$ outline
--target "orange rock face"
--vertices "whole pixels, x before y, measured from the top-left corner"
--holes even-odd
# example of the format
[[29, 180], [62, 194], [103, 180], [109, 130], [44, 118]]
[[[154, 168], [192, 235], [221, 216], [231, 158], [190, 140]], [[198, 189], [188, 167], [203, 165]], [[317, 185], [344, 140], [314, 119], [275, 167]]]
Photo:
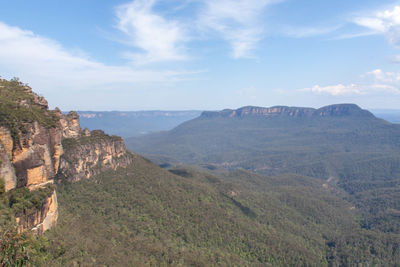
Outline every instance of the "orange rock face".
[[[7, 121], [0, 125], [0, 179], [4, 180], [5, 190], [9, 191], [17, 188], [26, 187], [31, 191], [39, 189], [54, 182], [54, 178], [58, 173], [72, 181], [76, 181], [82, 178], [88, 178], [106, 169], [114, 169], [118, 167], [124, 167], [131, 162], [131, 157], [126, 151], [125, 146], [121, 138], [107, 136], [101, 131], [80, 130], [79, 117], [75, 111], [65, 115], [58, 109], [49, 112], [47, 100], [33, 93], [31, 87], [21, 85], [20, 94], [11, 107], [16, 104], [26, 111], [33, 109], [41, 115], [37, 117], [25, 117], [13, 124], [7, 124]], [[20, 232], [31, 230], [41, 233], [51, 228], [56, 224], [58, 216], [58, 207], [55, 189], [52, 194], [41, 208], [22, 212], [16, 215], [17, 224]], [[79, 145], [70, 150], [68, 154], [63, 156], [64, 150], [62, 140], [67, 138], [75, 139]], [[10, 108], [10, 118], [15, 118], [12, 113], [14, 108]], [[90, 140], [86, 143], [79, 143], [81, 139]], [[96, 135], [94, 139], [90, 139], [92, 132]], [[6, 90], [3, 85], [0, 90]], [[8, 93], [15, 89], [14, 86]]]
[[40, 234], [56, 225], [58, 217], [58, 205], [57, 200], [56, 191], [54, 190], [52, 195], [48, 198], [46, 202], [41, 209], [29, 214], [22, 215], [17, 217], [16, 220], [19, 233], [23, 232], [27, 230], [32, 230]]
[[11, 136], [11, 134], [9, 130], [3, 127], [0, 127], [0, 141], [2, 144], [4, 148], [5, 152], [9, 159], [13, 158], [12, 157], [13, 145], [13, 140]]
[[32, 186], [41, 184], [53, 179], [57, 172], [62, 150], [61, 140], [62, 132], [61, 128], [46, 128], [40, 125], [36, 122], [31, 123], [26, 123], [24, 126], [26, 130], [25, 134], [21, 134], [14, 140], [14, 148], [12, 152], [12, 162], [14, 166], [18, 180], [17, 186]]
[[44, 183], [47, 181], [47, 177], [46, 175], [45, 168], [42, 164], [42, 166], [40, 166], [30, 169], [27, 170], [27, 182], [26, 186], [28, 187]]
[[17, 178], [13, 167], [5, 150], [0, 141], [0, 177], [4, 178], [5, 190], [6, 192], [15, 188], [16, 188], [17, 182]]
[[91, 178], [90, 177], [108, 169], [115, 169], [119, 167], [125, 167], [130, 164], [132, 159], [128, 153], [127, 153], [125, 145], [122, 139], [114, 138], [106, 135], [100, 131], [93, 131], [95, 136], [96, 142], [84, 142], [77, 138], [77, 144], [71, 148], [65, 149], [65, 153], [62, 157], [59, 172], [66, 180], [75, 181]]
[[81, 130], [79, 120], [79, 115], [75, 112], [71, 112], [66, 116], [61, 116], [60, 121], [61, 126], [62, 130], [62, 134], [63, 138], [76, 138], [80, 136], [81, 134]]

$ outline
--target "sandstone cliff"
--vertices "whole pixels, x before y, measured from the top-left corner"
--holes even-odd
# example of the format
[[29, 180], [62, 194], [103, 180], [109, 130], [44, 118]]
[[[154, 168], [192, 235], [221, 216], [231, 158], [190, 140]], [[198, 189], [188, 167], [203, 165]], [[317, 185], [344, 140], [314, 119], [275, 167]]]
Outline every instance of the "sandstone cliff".
[[206, 118], [219, 117], [246, 117], [250, 116], [275, 117], [301, 117], [305, 118], [326, 117], [352, 116], [363, 117], [373, 117], [372, 113], [366, 110], [362, 110], [361, 108], [354, 104], [337, 104], [335, 105], [331, 105], [317, 109], [311, 108], [296, 107], [280, 106], [276, 106], [267, 108], [263, 107], [248, 106], [240, 108], [235, 110], [229, 109], [221, 110], [223, 111], [213, 112], [207, 111], [203, 112], [201, 116]]
[[54, 189], [49, 197], [46, 198], [44, 204], [40, 207], [36, 209], [30, 210], [29, 212], [25, 211], [21, 214], [16, 213], [16, 219], [18, 231], [22, 232], [30, 229], [39, 234], [55, 226], [57, 222], [58, 216], [58, 205], [56, 192]]
[[4, 189], [10, 197], [10, 207], [15, 213], [19, 231], [32, 229], [40, 233], [55, 225], [58, 217], [58, 207], [55, 187], [51, 186], [57, 174], [62, 177], [71, 181], [77, 181], [83, 178], [88, 178], [104, 170], [127, 166], [131, 161], [130, 154], [125, 150], [125, 146], [121, 138], [109, 136], [100, 131], [81, 131], [78, 114], [74, 112], [64, 115], [59, 109], [49, 110], [47, 101], [33, 92], [31, 88], [16, 80], [9, 81], [0, 79], [0, 179], [4, 179]]
[[72, 122], [72, 116], [64, 116], [59, 112], [49, 110], [47, 101], [42, 97], [34, 93], [31, 88], [16, 80], [9, 81], [0, 79], [0, 176], [4, 181], [4, 188], [10, 199], [10, 207], [15, 213], [19, 232], [34, 228], [40, 233], [55, 225], [58, 217], [57, 201], [55, 189], [48, 186], [54, 183], [54, 178], [59, 169], [60, 157], [63, 153], [62, 142], [64, 127], [62, 121]]
[[121, 137], [107, 135], [102, 131], [97, 130], [90, 132], [86, 132], [86, 134], [78, 138], [64, 139], [63, 144], [65, 149], [65, 153], [61, 158], [61, 162], [59, 170], [59, 176], [70, 181], [77, 181], [83, 178], [88, 178], [101, 172], [108, 169], [115, 169], [119, 167], [125, 167], [132, 162], [132, 157], [127, 151], [124, 143]]

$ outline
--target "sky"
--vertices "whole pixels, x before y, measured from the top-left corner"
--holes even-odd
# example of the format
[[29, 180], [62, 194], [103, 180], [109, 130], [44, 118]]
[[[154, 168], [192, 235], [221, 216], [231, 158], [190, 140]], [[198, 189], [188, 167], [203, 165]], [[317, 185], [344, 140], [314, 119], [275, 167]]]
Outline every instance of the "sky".
[[58, 107], [65, 111], [72, 110], [216, 110], [250, 105], [267, 107], [277, 105], [317, 107], [339, 103], [355, 103], [366, 109], [400, 109], [400, 1], [372, 0], [138, 0], [131, 1], [79, 0], [62, 1], [58, 0], [0, 0], [0, 77], [7, 79], [17, 77], [47, 99], [51, 108]]

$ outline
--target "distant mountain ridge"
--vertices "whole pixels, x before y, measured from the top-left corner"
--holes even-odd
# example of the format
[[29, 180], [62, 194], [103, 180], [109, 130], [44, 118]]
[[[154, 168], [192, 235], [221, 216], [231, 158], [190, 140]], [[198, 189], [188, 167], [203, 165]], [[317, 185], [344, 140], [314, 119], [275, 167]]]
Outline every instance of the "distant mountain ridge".
[[192, 110], [186, 111], [163, 111], [155, 110], [153, 111], [79, 111], [77, 112], [80, 117], [80, 122], [83, 128], [89, 128], [90, 130], [101, 129], [109, 134], [121, 136], [124, 138], [141, 135], [153, 132], [165, 131], [169, 130], [186, 121], [198, 117], [201, 113], [201, 111]]
[[[76, 111], [80, 117], [80, 122], [83, 128], [88, 128], [91, 130], [102, 129], [109, 134], [121, 136], [124, 138], [134, 137], [162, 131], [169, 131], [180, 124], [193, 119], [199, 116], [203, 118], [210, 117], [221, 117], [225, 116], [238, 117], [252, 116], [277, 117], [297, 117], [301, 118], [329, 116], [346, 116], [371, 117], [371, 113], [358, 107], [357, 105], [351, 104], [338, 104], [336, 105], [330, 105], [319, 109], [299, 107], [278, 106], [268, 107], [247, 106], [236, 109], [227, 109], [219, 111], [181, 110], [176, 110], [172, 111], [168, 110], [130, 111]], [[393, 111], [392, 113], [372, 112], [379, 117], [394, 123], [400, 122], [400, 117], [399, 112]]]
[[[247, 106], [235, 110], [227, 109], [220, 111], [205, 111], [199, 117], [183, 123], [169, 131], [147, 135], [137, 138], [127, 139], [128, 147], [133, 151], [153, 155], [168, 157], [191, 164], [210, 163], [231, 168], [240, 167], [256, 171], [263, 169], [272, 174], [284, 167], [281, 159], [271, 161], [271, 157], [282, 157], [283, 150], [291, 159], [294, 154], [315, 152], [315, 160], [320, 160], [319, 154], [323, 155], [353, 152], [361, 153], [396, 152], [399, 145], [396, 141], [400, 134], [400, 129], [397, 124], [392, 124], [376, 117], [370, 112], [361, 108], [355, 104], [335, 104], [316, 109], [312, 108], [277, 106], [267, 108], [263, 107]], [[298, 165], [309, 164], [309, 160], [302, 158], [292, 163]], [[270, 160], [262, 160], [267, 155]]]
[[201, 114], [201, 117], [241, 117], [252, 116], [275, 117], [281, 116], [296, 117], [313, 117], [320, 116], [318, 117], [337, 116], [354, 116], [371, 117], [375, 116], [370, 112], [362, 109], [355, 104], [335, 104], [316, 109], [313, 108], [299, 107], [277, 106], [269, 107], [245, 106], [235, 110], [227, 109], [220, 111], [215, 112], [211, 111], [206, 111]]
[[293, 173], [318, 178], [326, 182], [326, 187], [333, 186], [345, 191], [350, 195], [351, 201], [365, 216], [365, 226], [378, 228], [384, 231], [400, 233], [400, 221], [394, 218], [400, 211], [400, 125], [390, 123], [353, 104], [336, 104], [316, 109], [278, 106], [269, 108], [255, 107], [245, 107], [234, 110], [225, 110], [218, 112], [205, 112], [198, 118], [188, 121], [169, 131], [127, 140], [127, 147], [134, 152], [145, 154], [156, 162], [163, 166], [173, 165], [177, 161], [190, 164], [202, 165], [210, 169], [226, 169], [230, 170], [243, 169], [257, 172], [261, 174], [274, 175]]

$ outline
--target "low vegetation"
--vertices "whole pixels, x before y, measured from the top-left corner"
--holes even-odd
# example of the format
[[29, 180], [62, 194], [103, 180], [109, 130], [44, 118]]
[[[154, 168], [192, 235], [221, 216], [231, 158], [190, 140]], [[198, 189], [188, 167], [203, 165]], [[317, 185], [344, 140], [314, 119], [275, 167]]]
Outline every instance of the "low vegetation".
[[90, 136], [82, 136], [78, 138], [66, 138], [62, 140], [63, 149], [73, 152], [73, 149], [78, 146], [82, 145], [91, 144], [101, 143], [103, 141], [122, 141], [122, 137], [112, 135], [112, 136], [106, 134], [101, 130], [92, 130]]
[[8, 201], [9, 208], [13, 211], [14, 214], [19, 215], [25, 214], [26, 215], [38, 210], [46, 203], [48, 198], [53, 194], [54, 190], [54, 186], [50, 184], [45, 187], [32, 191], [25, 187], [18, 188], [11, 191], [7, 193]]
[[31, 266], [35, 258], [40, 259], [40, 253], [35, 246], [39, 244], [38, 248], [43, 245], [33, 236], [29, 233], [20, 234], [17, 230], [15, 223], [14, 210], [10, 208], [10, 194], [5, 193], [3, 179], [0, 179], [0, 266]]
[[6, 126], [7, 128], [11, 130], [12, 135], [14, 136], [20, 132], [25, 132], [24, 123], [36, 121], [43, 126], [50, 128], [57, 126], [58, 118], [54, 112], [45, 109], [39, 105], [35, 104], [33, 94], [26, 92], [31, 89], [21, 82], [16, 78], [9, 81], [4, 79], [0, 79], [0, 125]]

